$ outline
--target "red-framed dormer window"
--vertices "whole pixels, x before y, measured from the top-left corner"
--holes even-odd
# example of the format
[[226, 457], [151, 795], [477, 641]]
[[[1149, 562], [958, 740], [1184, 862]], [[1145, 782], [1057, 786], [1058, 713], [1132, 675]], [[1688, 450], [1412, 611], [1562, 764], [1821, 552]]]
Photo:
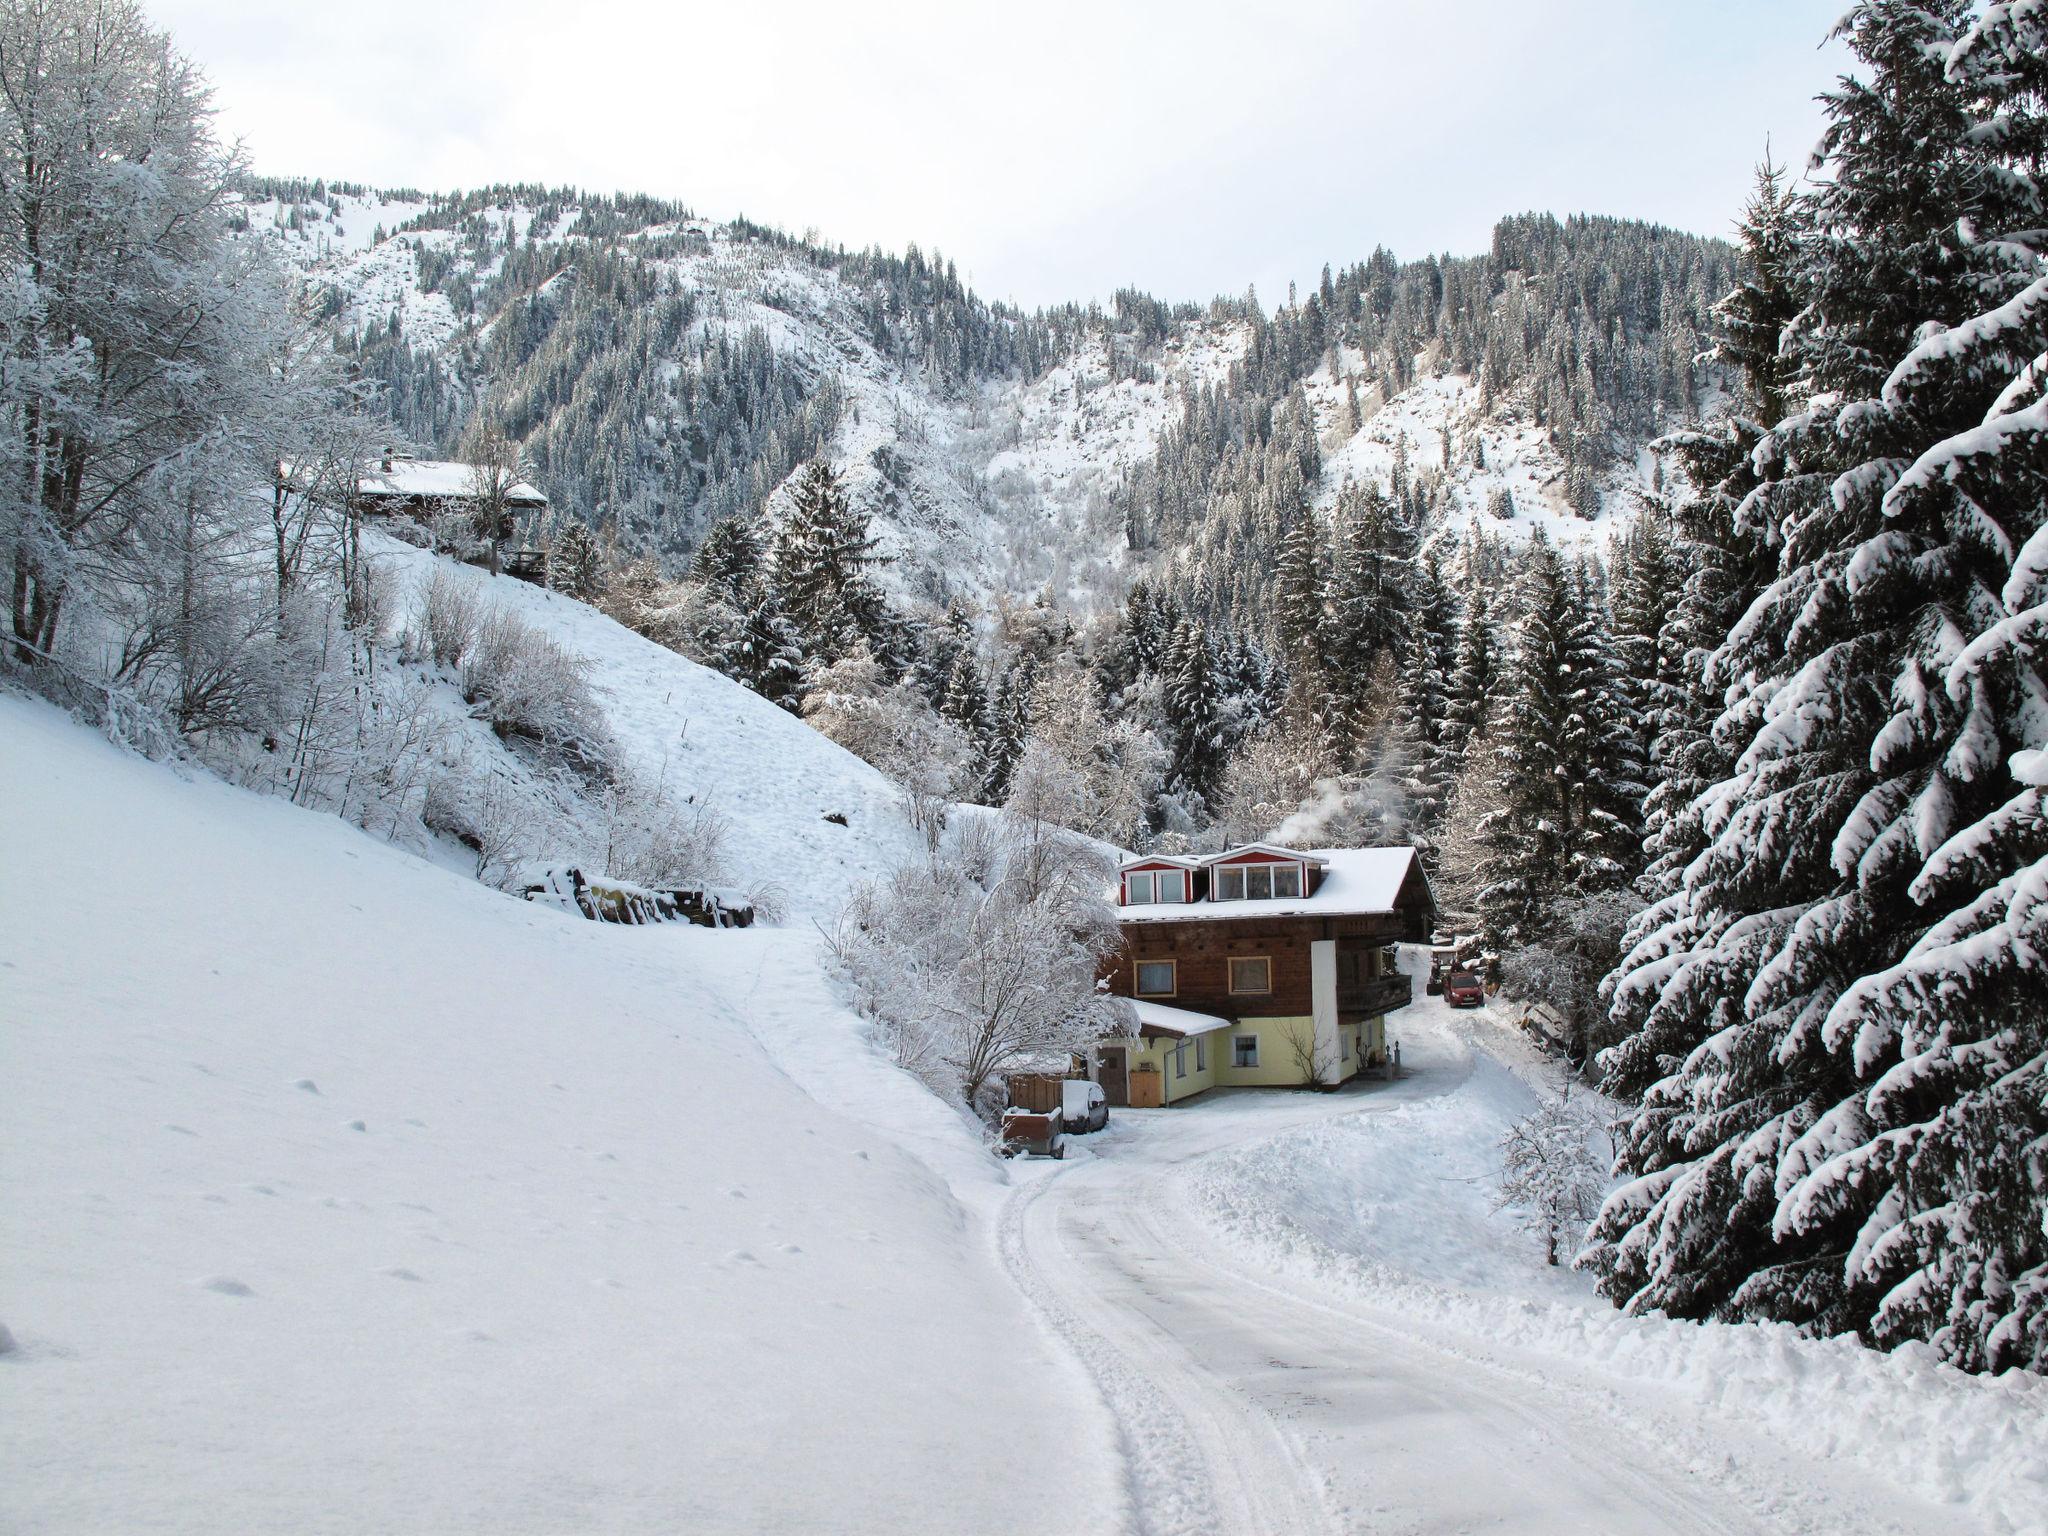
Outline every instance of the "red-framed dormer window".
[[1211, 872], [1212, 899], [1220, 902], [1300, 897], [1304, 894], [1302, 865], [1297, 863], [1262, 863], [1220, 866]]
[[1170, 869], [1152, 871], [1131, 871], [1124, 875], [1124, 905], [1141, 905], [1157, 903], [1180, 904], [1187, 901], [1187, 876], [1185, 871]]

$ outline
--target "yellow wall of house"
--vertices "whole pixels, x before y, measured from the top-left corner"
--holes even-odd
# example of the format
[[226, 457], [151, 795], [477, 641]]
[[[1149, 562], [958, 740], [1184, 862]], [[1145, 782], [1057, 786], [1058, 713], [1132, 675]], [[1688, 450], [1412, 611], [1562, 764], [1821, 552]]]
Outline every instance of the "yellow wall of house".
[[[1197, 1039], [1191, 1038], [1184, 1042], [1168, 1038], [1144, 1039], [1133, 1042], [1129, 1053], [1133, 1069], [1143, 1066], [1157, 1067], [1161, 1075], [1162, 1102], [1169, 1104], [1201, 1092], [1216, 1085], [1218, 1033], [1212, 1032], [1201, 1039], [1200, 1057], [1203, 1064], [1198, 1068]], [[1176, 1048], [1185, 1044], [1185, 1055], [1176, 1061]]]
[[[1250, 1018], [1200, 1036], [1202, 1065], [1197, 1067], [1197, 1037], [1185, 1041], [1185, 1072], [1176, 1072], [1176, 1050], [1183, 1042], [1164, 1037], [1126, 1041], [1130, 1070], [1157, 1069], [1163, 1104], [1173, 1104], [1217, 1086], [1297, 1087], [1303, 1084], [1303, 1068], [1297, 1045], [1313, 1038], [1313, 1018], [1306, 1017]], [[1358, 1023], [1345, 1023], [1339, 1027], [1340, 1049], [1334, 1080], [1341, 1083], [1358, 1075], [1375, 1052], [1384, 1054], [1384, 1018], [1375, 1016]], [[1233, 1036], [1250, 1033], [1259, 1037], [1259, 1065], [1247, 1068], [1234, 1067]]]
[[[1299, 1086], [1305, 1081], [1300, 1051], [1313, 1039], [1314, 1024], [1311, 1016], [1271, 1018], [1244, 1018], [1236, 1025], [1214, 1033], [1221, 1047], [1218, 1082], [1232, 1086]], [[1235, 1066], [1234, 1038], [1245, 1034], [1258, 1036], [1258, 1065], [1249, 1067]]]

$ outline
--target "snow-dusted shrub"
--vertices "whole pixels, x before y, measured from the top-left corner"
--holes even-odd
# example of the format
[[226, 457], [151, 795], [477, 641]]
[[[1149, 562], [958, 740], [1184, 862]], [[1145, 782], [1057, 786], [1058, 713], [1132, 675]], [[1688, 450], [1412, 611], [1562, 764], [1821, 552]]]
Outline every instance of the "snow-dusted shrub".
[[730, 824], [707, 805], [678, 801], [663, 783], [623, 767], [616, 769], [598, 802], [602, 870], [611, 875], [649, 887], [670, 888], [695, 884], [722, 884], [728, 879]]
[[1590, 895], [1565, 898], [1554, 911], [1558, 930], [1551, 938], [1508, 954], [1501, 967], [1502, 989], [1509, 997], [1548, 1008], [1558, 1016], [1566, 1033], [1568, 1056], [1579, 1066], [1616, 1039], [1600, 984], [1622, 958], [1624, 933], [1643, 903], [1639, 897], [1623, 889]]
[[1570, 1103], [1568, 1079], [1565, 1094], [1544, 1104], [1510, 1128], [1499, 1144], [1502, 1162], [1495, 1210], [1513, 1210], [1522, 1228], [1543, 1241], [1546, 1264], [1558, 1265], [1561, 1243], [1577, 1248], [1606, 1191], [1604, 1173], [1588, 1142], [1593, 1127]]
[[460, 684], [465, 699], [478, 706], [497, 734], [531, 739], [583, 767], [601, 770], [613, 756], [608, 724], [587, 682], [587, 664], [508, 610], [494, 607], [481, 616], [473, 642], [460, 661]]
[[476, 644], [485, 614], [480, 590], [475, 582], [460, 577], [445, 568], [437, 567], [426, 585], [418, 592], [406, 638], [407, 652], [438, 667], [453, 670], [460, 666]]
[[1000, 819], [996, 857], [977, 876], [957, 845], [855, 893], [832, 936], [834, 951], [860, 1011], [873, 1020], [899, 1063], [941, 1095], [984, 1114], [1000, 1072], [1027, 1057], [1078, 1052], [1127, 1026], [1128, 1008], [1096, 987], [1097, 963], [1117, 941], [1114, 914], [1101, 899], [1108, 863], [1094, 844], [1034, 817], [1007, 810]]

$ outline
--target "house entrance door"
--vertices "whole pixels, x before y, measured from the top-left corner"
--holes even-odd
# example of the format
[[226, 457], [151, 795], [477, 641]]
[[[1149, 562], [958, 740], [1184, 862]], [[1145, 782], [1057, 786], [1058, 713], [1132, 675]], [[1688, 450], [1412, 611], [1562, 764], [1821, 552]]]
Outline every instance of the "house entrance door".
[[1107, 1104], [1113, 1107], [1128, 1107], [1128, 1084], [1126, 1051], [1121, 1047], [1104, 1047], [1098, 1053], [1099, 1065], [1098, 1070], [1099, 1082]]

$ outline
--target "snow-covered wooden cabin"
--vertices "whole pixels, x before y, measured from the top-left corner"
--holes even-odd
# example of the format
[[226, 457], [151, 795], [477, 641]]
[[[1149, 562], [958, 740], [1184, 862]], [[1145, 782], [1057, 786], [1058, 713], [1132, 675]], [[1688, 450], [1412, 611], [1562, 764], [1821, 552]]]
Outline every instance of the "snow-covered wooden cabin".
[[1385, 1015], [1411, 1001], [1411, 981], [1394, 967], [1393, 943], [1426, 939], [1435, 919], [1435, 902], [1415, 848], [1294, 850], [1255, 842], [1209, 856], [1144, 856], [1120, 866], [1116, 893], [1123, 943], [1105, 975], [1112, 993], [1131, 999], [1140, 1020], [1138, 1038], [1103, 1042], [1097, 1055], [1100, 1078], [1112, 1104], [1171, 1104], [1218, 1085], [1337, 1085], [1385, 1059]]
[[[367, 517], [406, 517], [429, 526], [442, 514], [467, 512], [476, 499], [472, 466], [458, 461], [422, 460], [387, 448], [381, 459], [362, 476], [356, 491], [356, 508]], [[549, 504], [545, 494], [521, 479], [506, 492], [503, 524], [496, 534], [501, 539], [513, 537], [518, 518], [545, 512]]]

